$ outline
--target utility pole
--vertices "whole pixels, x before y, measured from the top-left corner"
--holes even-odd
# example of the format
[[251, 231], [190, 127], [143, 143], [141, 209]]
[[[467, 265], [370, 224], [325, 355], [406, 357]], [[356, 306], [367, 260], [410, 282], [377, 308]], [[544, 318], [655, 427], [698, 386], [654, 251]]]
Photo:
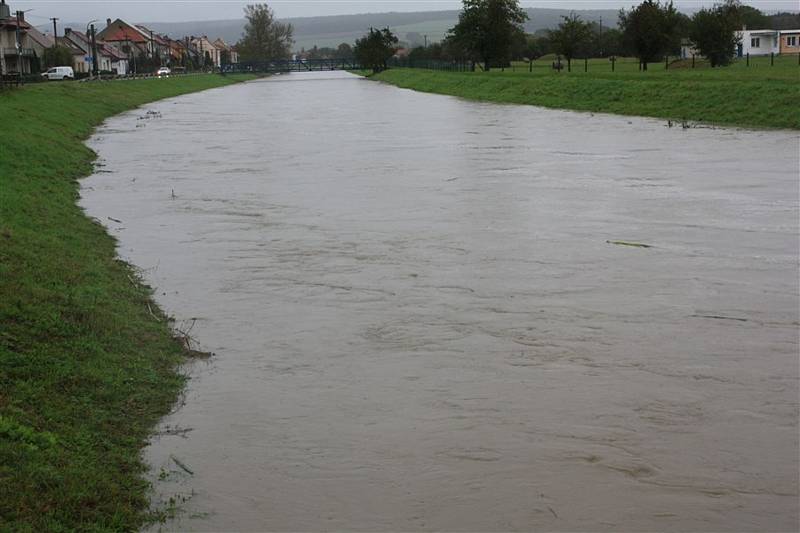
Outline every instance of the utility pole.
[[21, 32], [20, 27], [22, 16], [23, 11], [16, 11], [16, 36], [17, 58], [17, 70], [21, 76], [22, 72], [21, 52], [22, 48], [21, 37]]
[[98, 55], [96, 37], [96, 33], [94, 23], [91, 26], [91, 45], [93, 57], [93, 73], [94, 77], [99, 77]]
[[53, 31], [54, 47], [57, 46], [57, 24], [56, 24], [59, 19], [59, 18], [54, 17], [50, 19], [53, 23]]
[[599, 23], [599, 39], [600, 57], [604, 57], [603, 50], [602, 36], [603, 24], [602, 16], [600, 16]]

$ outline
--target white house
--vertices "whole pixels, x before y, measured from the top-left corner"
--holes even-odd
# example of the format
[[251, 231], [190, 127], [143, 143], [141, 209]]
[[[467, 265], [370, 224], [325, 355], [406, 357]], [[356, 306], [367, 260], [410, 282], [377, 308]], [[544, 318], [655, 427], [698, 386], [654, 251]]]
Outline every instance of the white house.
[[764, 30], [744, 30], [737, 31], [737, 35], [741, 40], [737, 47], [736, 53], [737, 57], [743, 57], [748, 55], [755, 56], [760, 56], [780, 53], [780, 32], [776, 30], [762, 29]]

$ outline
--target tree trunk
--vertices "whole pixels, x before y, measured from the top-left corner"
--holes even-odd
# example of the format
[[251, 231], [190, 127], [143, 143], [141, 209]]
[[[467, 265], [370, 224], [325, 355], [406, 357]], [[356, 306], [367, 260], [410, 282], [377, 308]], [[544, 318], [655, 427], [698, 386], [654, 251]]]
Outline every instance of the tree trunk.
[[571, 58], [568, 57], [567, 60], [568, 68], [568, 72], [572, 73], [571, 72]]
[[642, 65], [642, 71], [647, 71], [648, 69], [647, 61], [645, 60], [643, 60], [641, 61]]
[[490, 70], [490, 61], [487, 57], [485, 60], [484, 58], [484, 70], [487, 72], [491, 71]]

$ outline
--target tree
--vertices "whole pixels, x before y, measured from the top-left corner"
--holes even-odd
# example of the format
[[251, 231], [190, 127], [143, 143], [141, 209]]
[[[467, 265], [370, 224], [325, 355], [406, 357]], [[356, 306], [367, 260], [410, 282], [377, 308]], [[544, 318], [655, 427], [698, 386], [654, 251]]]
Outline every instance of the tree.
[[459, 16], [459, 21], [449, 32], [449, 36], [455, 45], [463, 51], [470, 59], [483, 61], [484, 70], [489, 70], [493, 64], [501, 63], [505, 64], [509, 58], [511, 47], [518, 35], [524, 32], [522, 25], [527, 19], [527, 14], [519, 5], [518, 0], [463, 0], [463, 6]]
[[689, 37], [698, 51], [710, 61], [712, 67], [729, 65], [734, 57], [735, 50], [741, 39], [736, 33], [741, 23], [738, 0], [727, 0], [722, 4], [718, 4], [710, 9], [703, 8], [693, 16]]
[[567, 59], [568, 71], [571, 71], [571, 60], [575, 57], [586, 52], [592, 37], [592, 31], [590, 25], [586, 22], [582, 21], [577, 14], [572, 13], [568, 16], [563, 16], [563, 21], [560, 23], [558, 28], [550, 33], [550, 39], [553, 47], [558, 54], [562, 55]]
[[282, 23], [276, 20], [273, 12], [267, 4], [247, 5], [244, 10], [247, 21], [244, 34], [237, 44], [237, 49], [242, 60], [247, 61], [288, 58], [294, 41], [292, 40], [293, 28], [291, 24]]
[[666, 54], [677, 50], [680, 46], [680, 31], [681, 17], [670, 0], [662, 5], [660, 0], [645, 0], [641, 4], [628, 12], [621, 10], [619, 16], [619, 25], [623, 34], [624, 43], [635, 55], [639, 60], [643, 70], [647, 70], [647, 62], [660, 61]]
[[739, 12], [741, 20], [741, 24], [749, 29], [767, 29], [771, 28], [771, 23], [770, 18], [762, 13], [759, 9], [745, 5], [739, 6]]
[[43, 58], [45, 67], [49, 68], [57, 66], [72, 66], [72, 62], [73, 58], [70, 49], [62, 46], [57, 46], [45, 49]]
[[[800, 13], [792, 13], [782, 12], [768, 16], [769, 22], [767, 27], [776, 30], [788, 30], [800, 27]], [[753, 28], [757, 30], [761, 28]]]
[[349, 43], [341, 43], [337, 48], [335, 53], [335, 57], [341, 59], [349, 59], [353, 57], [353, 50]]
[[371, 68], [375, 74], [387, 68], [387, 61], [396, 51], [396, 46], [399, 40], [387, 27], [382, 30], [377, 30], [370, 28], [369, 33], [355, 42], [354, 53], [356, 59], [362, 68]]
[[592, 35], [590, 47], [590, 51], [593, 56], [601, 57], [620, 56], [626, 55], [621, 32], [615, 28], [602, 27], [597, 23], [591, 22]]

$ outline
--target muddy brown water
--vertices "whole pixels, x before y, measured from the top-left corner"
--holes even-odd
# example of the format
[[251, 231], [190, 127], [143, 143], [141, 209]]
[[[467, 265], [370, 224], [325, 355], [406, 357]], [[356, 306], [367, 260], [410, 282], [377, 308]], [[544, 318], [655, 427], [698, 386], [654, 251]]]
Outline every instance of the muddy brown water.
[[[286, 75], [164, 101], [111, 119], [90, 140], [104, 166], [83, 184], [82, 205], [119, 237], [119, 254], [142, 268], [162, 307], [186, 328], [196, 319], [191, 335], [215, 357], [186, 368], [191, 378], [183, 403], [161, 426], [146, 454], [156, 480], [156, 500], [187, 499], [165, 530], [393, 531], [622, 530], [792, 531], [798, 528], [798, 139], [797, 132], [667, 128], [664, 121], [478, 103], [394, 88], [340, 73]], [[641, 249], [607, 241], [649, 244]]]

